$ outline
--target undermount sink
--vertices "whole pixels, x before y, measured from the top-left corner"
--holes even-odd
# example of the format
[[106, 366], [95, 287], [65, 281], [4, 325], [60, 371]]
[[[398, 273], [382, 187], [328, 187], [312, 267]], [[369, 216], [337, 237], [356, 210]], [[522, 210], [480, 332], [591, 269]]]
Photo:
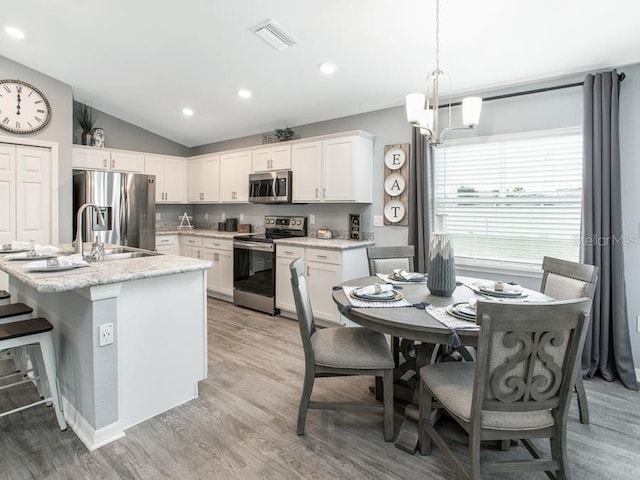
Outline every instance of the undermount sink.
[[116, 248], [109, 248], [105, 249], [104, 256], [101, 261], [110, 261], [130, 259], [140, 258], [161, 255], [158, 253], [149, 251], [139, 250], [130, 249], [126, 247], [120, 247]]

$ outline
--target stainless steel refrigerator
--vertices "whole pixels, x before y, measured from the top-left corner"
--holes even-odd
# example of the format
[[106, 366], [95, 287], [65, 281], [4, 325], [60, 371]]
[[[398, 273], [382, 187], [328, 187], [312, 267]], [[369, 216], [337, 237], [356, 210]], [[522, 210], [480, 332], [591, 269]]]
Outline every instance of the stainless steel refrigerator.
[[129, 173], [74, 170], [73, 181], [73, 231], [75, 236], [77, 211], [84, 203], [92, 203], [100, 208], [104, 216], [106, 225], [100, 226], [96, 209], [86, 208], [83, 225], [83, 238], [85, 242], [93, 241], [97, 234], [102, 242], [141, 248], [151, 250], [155, 250], [155, 176]]

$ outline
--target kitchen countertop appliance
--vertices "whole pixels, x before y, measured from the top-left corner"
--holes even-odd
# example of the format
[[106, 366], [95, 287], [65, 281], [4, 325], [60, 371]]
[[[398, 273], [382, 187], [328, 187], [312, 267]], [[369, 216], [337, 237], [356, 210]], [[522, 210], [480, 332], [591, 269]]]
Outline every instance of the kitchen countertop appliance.
[[265, 233], [239, 236], [234, 237], [234, 287], [233, 300], [235, 305], [249, 308], [274, 315], [279, 312], [275, 305], [276, 287], [276, 252], [274, 240], [279, 238], [302, 237], [307, 237], [307, 217], [291, 216], [265, 216]]
[[155, 250], [155, 176], [130, 173], [74, 170], [73, 181], [73, 231], [76, 231], [77, 224], [76, 213], [81, 206], [87, 203], [97, 205], [104, 217], [106, 225], [100, 225], [97, 210], [87, 208], [84, 213], [82, 237], [88, 241], [93, 241], [97, 235], [101, 242], [152, 250]]
[[279, 204], [292, 202], [292, 170], [283, 170], [279, 171], [249, 174], [249, 202], [254, 203], [262, 203]]

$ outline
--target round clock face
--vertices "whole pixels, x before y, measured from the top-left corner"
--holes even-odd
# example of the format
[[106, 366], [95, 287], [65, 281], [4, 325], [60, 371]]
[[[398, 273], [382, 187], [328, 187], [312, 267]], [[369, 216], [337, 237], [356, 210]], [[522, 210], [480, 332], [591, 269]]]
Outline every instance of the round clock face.
[[36, 132], [44, 128], [49, 122], [51, 115], [51, 108], [48, 101], [42, 92], [35, 87], [19, 80], [0, 80], [0, 128], [9, 132], [17, 134], [26, 134]]

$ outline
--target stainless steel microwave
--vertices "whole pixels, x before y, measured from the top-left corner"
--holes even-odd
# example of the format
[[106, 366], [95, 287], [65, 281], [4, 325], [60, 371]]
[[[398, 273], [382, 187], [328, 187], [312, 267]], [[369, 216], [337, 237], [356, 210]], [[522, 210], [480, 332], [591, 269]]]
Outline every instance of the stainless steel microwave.
[[292, 171], [288, 170], [249, 174], [249, 201], [252, 203], [292, 203]]

